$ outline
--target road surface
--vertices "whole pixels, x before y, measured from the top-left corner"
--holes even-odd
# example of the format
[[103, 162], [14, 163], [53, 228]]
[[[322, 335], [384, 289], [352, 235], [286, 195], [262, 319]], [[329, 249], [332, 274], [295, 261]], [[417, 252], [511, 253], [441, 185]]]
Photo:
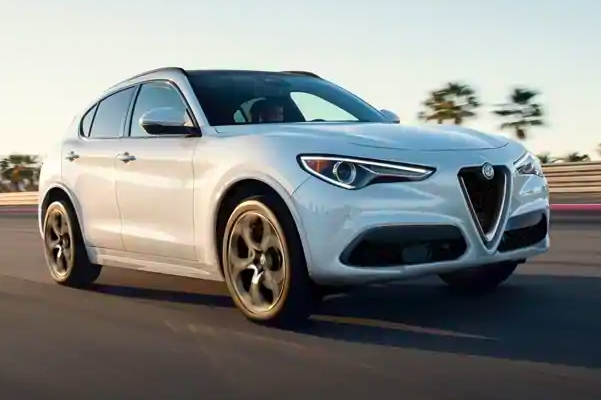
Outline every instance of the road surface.
[[86, 291], [63, 288], [52, 283], [46, 271], [34, 217], [12, 213], [0, 216], [0, 398], [13, 400], [48, 399], [146, 399], [389, 399], [434, 400], [601, 399], [601, 221], [584, 216], [552, 221], [552, 252], [525, 265], [495, 294], [475, 299], [452, 295], [435, 278], [363, 289], [347, 296], [329, 298], [310, 326], [300, 331], [285, 331], [256, 326], [244, 320], [227, 297], [223, 285], [171, 277], [105, 268], [98, 286]]

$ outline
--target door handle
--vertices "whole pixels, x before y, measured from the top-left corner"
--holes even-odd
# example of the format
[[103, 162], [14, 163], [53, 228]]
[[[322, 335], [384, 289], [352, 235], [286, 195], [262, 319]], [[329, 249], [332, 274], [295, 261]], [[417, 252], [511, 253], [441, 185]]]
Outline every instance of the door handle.
[[118, 155], [117, 158], [121, 161], [125, 163], [126, 163], [137, 160], [136, 159], [136, 157], [132, 155], [131, 156], [128, 152], [124, 152], [124, 153]]
[[69, 161], [73, 161], [79, 158], [79, 155], [74, 152], [75, 151], [71, 151], [64, 157]]

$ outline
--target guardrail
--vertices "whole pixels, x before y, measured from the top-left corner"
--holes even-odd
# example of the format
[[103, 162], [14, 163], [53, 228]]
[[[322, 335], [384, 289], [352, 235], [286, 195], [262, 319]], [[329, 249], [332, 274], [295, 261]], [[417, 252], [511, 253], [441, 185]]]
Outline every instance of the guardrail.
[[569, 163], [547, 164], [543, 166], [544, 172], [549, 184], [551, 193], [573, 194], [588, 193], [601, 193], [601, 162], [579, 162], [577, 163]]
[[0, 193], [0, 206], [7, 206], [38, 205], [38, 192], [14, 192], [12, 193]]
[[[544, 172], [549, 184], [550, 192], [558, 194], [601, 194], [601, 162], [581, 162], [577, 163], [567, 163], [549, 164], [543, 165]], [[15, 192], [13, 193], [0, 193], [0, 205], [5, 206], [33, 205], [37, 205], [38, 201], [38, 192]]]

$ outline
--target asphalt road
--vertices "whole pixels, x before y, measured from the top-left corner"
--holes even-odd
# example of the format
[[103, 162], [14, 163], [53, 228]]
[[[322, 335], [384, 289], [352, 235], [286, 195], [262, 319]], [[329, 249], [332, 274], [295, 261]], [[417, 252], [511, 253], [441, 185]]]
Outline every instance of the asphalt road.
[[565, 399], [570, 400], [601, 399], [601, 219], [567, 217], [552, 222], [552, 252], [528, 263], [496, 293], [479, 299], [452, 295], [435, 278], [362, 289], [348, 296], [329, 298], [310, 326], [300, 331], [283, 331], [256, 326], [242, 319], [219, 284], [105, 268], [98, 286], [85, 291], [63, 288], [51, 283], [46, 271], [33, 217], [14, 214], [0, 215], [0, 399], [16, 400], [63, 399], [162, 399], [405, 399], [468, 400]]

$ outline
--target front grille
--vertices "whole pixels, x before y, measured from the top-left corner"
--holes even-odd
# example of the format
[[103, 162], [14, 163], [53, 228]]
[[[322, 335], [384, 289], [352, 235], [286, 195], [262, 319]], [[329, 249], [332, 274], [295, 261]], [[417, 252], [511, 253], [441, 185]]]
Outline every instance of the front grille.
[[502, 212], [504, 202], [507, 180], [505, 172], [502, 167], [494, 167], [495, 174], [493, 178], [489, 180], [483, 176], [481, 167], [471, 167], [462, 169], [458, 175], [461, 186], [469, 208], [473, 218], [481, 233], [487, 241], [490, 241], [496, 232]]

